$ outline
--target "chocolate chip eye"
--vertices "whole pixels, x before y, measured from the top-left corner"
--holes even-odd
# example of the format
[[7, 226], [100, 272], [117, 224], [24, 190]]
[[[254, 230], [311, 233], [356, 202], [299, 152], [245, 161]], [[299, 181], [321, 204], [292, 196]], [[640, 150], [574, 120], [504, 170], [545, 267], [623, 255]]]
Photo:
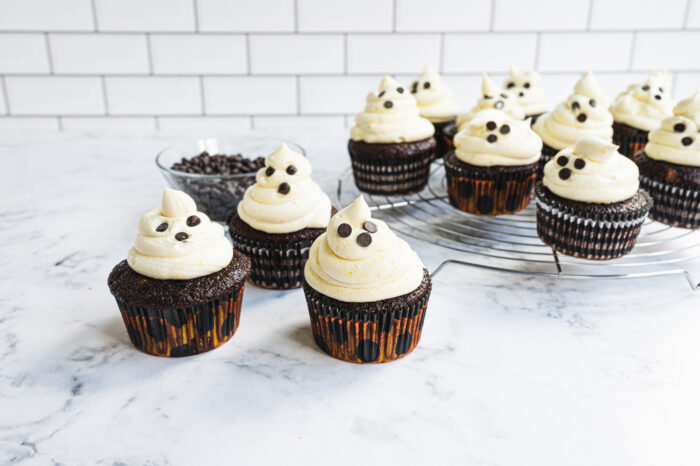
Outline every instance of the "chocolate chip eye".
[[574, 166], [575, 168], [580, 170], [584, 168], [586, 164], [585, 160], [581, 159], [582, 158], [577, 158], [574, 163]]
[[502, 109], [504, 106], [504, 102], [499, 100], [494, 105], [495, 108], [498, 109]]
[[526, 82], [523, 87], [526, 88], [530, 88], [530, 83], [528, 82]]
[[369, 221], [365, 221], [363, 224], [363, 228], [370, 233], [376, 233], [377, 231], [377, 227], [373, 222]]
[[385, 91], [383, 90], [379, 92], [378, 97], [380, 98], [384, 96], [385, 95]]
[[676, 123], [673, 128], [675, 132], [683, 133], [686, 129], [686, 125], [683, 123]]
[[484, 94], [484, 96], [483, 94], [484, 99], [491, 99], [492, 97], [492, 96]]
[[509, 125], [505, 124], [501, 126], [500, 130], [499, 130], [501, 134], [507, 134], [510, 132], [510, 128]]
[[560, 179], [565, 180], [569, 178], [570, 178], [572, 173], [570, 169], [566, 168], [564, 168], [559, 171], [559, 175]]
[[266, 176], [269, 177], [273, 175], [275, 171], [275, 168], [270, 166], [269, 168], [268, 166], [265, 172]]
[[278, 190], [279, 193], [285, 195], [289, 193], [291, 188], [289, 184], [285, 182], [284, 182], [279, 185]]
[[684, 137], [681, 141], [684, 146], [688, 146], [692, 144], [693, 143], [693, 139], [690, 137]]
[[397, 90], [398, 93], [402, 94], [404, 92], [404, 88], [402, 87], [398, 87]]
[[515, 83], [514, 82], [510, 82], [507, 84], [507, 88], [509, 88], [509, 89], [514, 87], [515, 85]]
[[597, 103], [594, 99], [590, 99], [589, 101], [589, 105], [592, 107], [596, 107]]
[[584, 113], [582, 113], [577, 116], [577, 120], [582, 123], [586, 121], [587, 119], [587, 115]]
[[295, 175], [297, 172], [297, 168], [293, 165], [289, 165], [286, 170], [287, 174], [291, 175]]
[[179, 232], [175, 235], [175, 239], [178, 241], [182, 241], [181, 242], [186, 240], [190, 237], [189, 236], [187, 233], [183, 232]]
[[645, 84], [645, 85], [642, 86], [642, 90], [647, 91], [650, 89], [650, 86]]
[[557, 164], [563, 167], [567, 165], [569, 160], [567, 156], [562, 155], [557, 158]]
[[372, 240], [372, 238], [370, 234], [364, 232], [357, 236], [357, 243], [362, 247], [367, 247], [371, 244]]
[[345, 238], [347, 238], [352, 232], [352, 228], [350, 225], [346, 223], [341, 223], [338, 227], [337, 231], [339, 236]]
[[500, 96], [505, 99], [509, 98], [508, 97], [508, 95], [504, 93], [501, 93]]
[[575, 111], [579, 109], [580, 109], [580, 104], [576, 101], [574, 101], [571, 105], [571, 109]]
[[491, 131], [496, 129], [497, 125], [494, 121], [490, 121], [486, 123], [486, 128]]
[[424, 89], [429, 89], [431, 87], [431, 83], [429, 82], [425, 82], [423, 85]]
[[495, 143], [497, 140], [497, 136], [493, 134], [491, 134], [485, 139], [490, 143]]
[[663, 97], [659, 94], [657, 94], [654, 96], [656, 100], [661, 100], [662, 98]]
[[161, 224], [157, 226], [155, 230], [158, 232], [163, 232], [167, 230], [168, 228], [168, 224], [166, 223], [161, 223]]
[[385, 101], [384, 103], [384, 107], [388, 109], [392, 108], [393, 106], [393, 102], [391, 101]]
[[524, 92], [520, 91], [519, 93], [519, 97], [523, 97], [525, 94]]
[[186, 221], [186, 224], [191, 227], [194, 227], [200, 224], [201, 222], [200, 218], [198, 216], [194, 215], [190, 216], [189, 216]]

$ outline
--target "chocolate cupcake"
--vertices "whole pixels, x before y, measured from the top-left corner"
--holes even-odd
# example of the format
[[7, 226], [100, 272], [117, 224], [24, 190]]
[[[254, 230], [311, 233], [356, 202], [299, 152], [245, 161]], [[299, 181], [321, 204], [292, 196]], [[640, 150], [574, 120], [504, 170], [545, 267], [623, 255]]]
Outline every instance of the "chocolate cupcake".
[[543, 181], [537, 184], [535, 191], [537, 206], [537, 230], [539, 238], [546, 244], [561, 253], [586, 259], [605, 260], [622, 256], [630, 252], [634, 246], [644, 221], [653, 203], [650, 196], [644, 191], [639, 189], [638, 170], [632, 161], [617, 152], [617, 146], [594, 137], [584, 137], [573, 146], [559, 152], [556, 157], [545, 165]]
[[613, 142], [620, 146], [620, 152], [629, 157], [642, 150], [648, 141], [649, 132], [660, 124], [661, 120], [671, 115], [674, 103], [670, 97], [671, 87], [670, 79], [666, 71], [659, 71], [651, 74], [644, 83], [631, 85], [623, 92], [616, 97], [611, 109], [614, 121], [613, 126]]
[[612, 141], [612, 127], [613, 119], [608, 109], [610, 102], [608, 97], [600, 87], [592, 73], [588, 71], [579, 79], [574, 88], [574, 93], [552, 111], [544, 114], [534, 123], [533, 128], [542, 139], [543, 145], [539, 176], [541, 176], [544, 165], [560, 151], [571, 146], [584, 136], [593, 136], [608, 142]]
[[405, 241], [397, 237], [383, 221], [371, 219], [371, 211], [361, 196], [349, 206], [337, 213], [331, 220], [327, 231], [314, 242], [304, 273], [304, 287], [314, 339], [321, 349], [335, 358], [356, 363], [382, 363], [400, 358], [411, 352], [419, 342], [431, 289], [431, 282], [427, 271], [416, 254]]
[[448, 136], [449, 129], [455, 126], [457, 111], [457, 106], [453, 99], [451, 91], [445, 86], [440, 75], [427, 65], [419, 78], [411, 84], [411, 92], [417, 100], [420, 115], [430, 121], [434, 125], [437, 145], [434, 158], [442, 157], [453, 149], [452, 138]]
[[401, 195], [421, 191], [428, 182], [430, 164], [434, 157], [437, 145], [433, 135], [435, 130], [431, 122], [420, 116], [416, 101], [408, 89], [400, 85], [389, 76], [384, 76], [378, 90], [369, 93], [366, 100], [365, 111], [357, 115], [348, 146], [356, 185], [360, 190], [371, 194], [392, 195]]
[[650, 132], [649, 141], [644, 150], [633, 157], [639, 168], [641, 186], [650, 193], [654, 200], [654, 205], [649, 216], [665, 224], [693, 229], [700, 228], [700, 90], [693, 95], [679, 102], [673, 109], [673, 116], [664, 119], [660, 126]]
[[542, 87], [540, 74], [533, 70], [522, 69], [512, 66], [510, 70], [510, 74], [504, 83], [504, 87], [515, 96], [517, 102], [523, 110], [526, 118], [530, 118], [533, 125], [538, 117], [547, 111], [547, 98], [543, 91]]
[[472, 118], [481, 111], [489, 109], [494, 109], [502, 111], [517, 120], [523, 120], [525, 117], [525, 111], [519, 104], [515, 94], [509, 90], [503, 89], [496, 85], [485, 72], [482, 77], [482, 97], [478, 100], [476, 105], [468, 112], [458, 116], [456, 122], [458, 130], [461, 130], [468, 125]]
[[448, 196], [451, 204], [461, 210], [469, 213], [481, 215], [497, 215], [514, 213], [526, 207], [531, 197], [542, 146], [542, 141], [532, 129], [528, 120], [514, 119], [500, 110], [485, 110], [476, 114], [471, 120], [455, 137], [456, 150], [446, 156], [445, 163]]
[[119, 263], [109, 275], [108, 285], [117, 302], [131, 341], [136, 348], [149, 354], [168, 357], [186, 356], [205, 352], [220, 346], [232, 337], [239, 325], [242, 298], [245, 282], [250, 272], [250, 259], [232, 248], [222, 227], [197, 210], [194, 200], [183, 192], [165, 188], [161, 206], [146, 213], [139, 222], [139, 232], [126, 260]]
[[265, 166], [257, 172], [255, 184], [247, 188], [242, 201], [237, 205], [237, 210], [229, 215], [227, 222], [234, 245], [252, 260], [252, 270], [249, 281], [258, 286], [275, 289], [293, 289], [301, 286], [304, 265], [308, 257], [309, 248], [315, 239], [325, 231], [332, 212], [331, 200], [311, 178], [311, 166], [307, 158], [283, 145], [265, 158]]

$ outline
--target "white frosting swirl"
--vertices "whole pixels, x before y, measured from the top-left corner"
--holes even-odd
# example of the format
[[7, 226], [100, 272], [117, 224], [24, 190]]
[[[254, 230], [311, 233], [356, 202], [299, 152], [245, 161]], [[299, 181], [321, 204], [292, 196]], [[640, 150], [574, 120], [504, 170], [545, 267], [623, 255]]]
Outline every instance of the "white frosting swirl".
[[232, 261], [233, 247], [226, 237], [222, 226], [209, 220], [207, 215], [197, 210], [194, 200], [184, 192], [165, 188], [162, 199], [162, 206], [146, 213], [139, 221], [139, 232], [136, 237], [134, 245], [128, 253], [127, 261], [131, 269], [145, 276], [161, 280], [171, 279], [186, 280], [204, 276], [220, 271]]
[[658, 128], [650, 132], [649, 141], [644, 150], [650, 158], [681, 165], [700, 167], [700, 89], [694, 95], [679, 102], [673, 109], [674, 115], [663, 120]]
[[[424, 267], [417, 255], [405, 241], [397, 237], [383, 221], [372, 219], [370, 210], [363, 197], [359, 198], [331, 218], [327, 232], [316, 239], [310, 250], [310, 256], [305, 266], [305, 278], [309, 285], [317, 291], [329, 297], [345, 302], [369, 302], [387, 299], [407, 294], [418, 288], [422, 281]], [[368, 234], [371, 238], [371, 244], [363, 248], [357, 241], [360, 234]], [[348, 236], [341, 237], [338, 229], [341, 224], [347, 224], [352, 229]], [[363, 227], [366, 221], [371, 221], [376, 227], [376, 232], [370, 233]]]
[[540, 74], [533, 70], [526, 69], [522, 69], [512, 66], [510, 70], [510, 75], [504, 83], [504, 88], [513, 93], [518, 103], [523, 109], [526, 115], [530, 116], [542, 114], [547, 111], [548, 106], [547, 99], [542, 87], [541, 78]]
[[515, 119], [501, 111], [490, 109], [479, 112], [455, 137], [454, 140], [456, 149], [455, 154], [457, 158], [466, 163], [479, 166], [504, 166], [525, 165], [537, 162], [540, 158], [542, 147], [542, 141], [530, 126], [530, 120], [523, 120]]
[[411, 92], [416, 98], [420, 113], [423, 117], [434, 123], [446, 122], [455, 117], [458, 111], [457, 106], [452, 97], [452, 93], [444, 84], [439, 74], [433, 70], [430, 66], [426, 66], [421, 75], [412, 85]]
[[[330, 218], [331, 203], [329, 198], [311, 178], [311, 165], [306, 157], [288, 148], [287, 144], [283, 144], [265, 158], [265, 166], [256, 173], [256, 183], [248, 188], [237, 208], [237, 213], [243, 221], [254, 229], [268, 233], [289, 233], [308, 228], [325, 228]], [[280, 187], [285, 182], [289, 188], [287, 193]]]
[[629, 85], [627, 89], [616, 97], [612, 107], [611, 112], [616, 122], [623, 123], [642, 130], [649, 131], [657, 127], [662, 119], [672, 114], [674, 103], [670, 97], [671, 89], [671, 81], [666, 71], [660, 71], [651, 74], [645, 83]]
[[592, 73], [588, 70], [575, 85], [574, 93], [552, 111], [541, 116], [536, 121], [533, 128], [540, 136], [545, 144], [555, 149], [560, 150], [570, 146], [584, 136], [594, 136], [609, 142], [612, 138], [613, 132], [612, 128], [613, 118], [608, 109], [609, 105], [609, 99], [599, 86]]
[[[618, 146], [594, 137], [584, 137], [573, 146], [561, 151], [544, 166], [543, 184], [556, 195], [568, 199], [581, 202], [606, 204], [624, 201], [635, 195], [639, 187], [639, 173], [636, 164], [628, 158], [617, 152]], [[566, 157], [566, 163], [560, 164], [560, 157]]]
[[431, 122], [421, 117], [416, 100], [406, 88], [400, 85], [389, 76], [385, 76], [382, 80], [378, 89], [369, 93], [366, 99], [365, 110], [357, 115], [355, 119], [356, 124], [351, 130], [351, 139], [357, 141], [364, 141], [370, 143], [394, 143], [419, 141], [431, 137], [434, 133], [434, 128]]
[[515, 96], [512, 92], [503, 89], [496, 85], [485, 72], [482, 77], [482, 97], [478, 100], [476, 105], [467, 113], [459, 116], [456, 122], [460, 131], [479, 111], [490, 109], [495, 109], [500, 110], [512, 116], [513, 118], [521, 120], [525, 118], [525, 110], [519, 105]]

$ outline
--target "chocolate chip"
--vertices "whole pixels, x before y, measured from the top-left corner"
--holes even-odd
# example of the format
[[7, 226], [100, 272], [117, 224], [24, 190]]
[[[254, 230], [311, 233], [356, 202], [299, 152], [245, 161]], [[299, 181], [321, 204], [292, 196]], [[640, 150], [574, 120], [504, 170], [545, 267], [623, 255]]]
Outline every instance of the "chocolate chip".
[[508, 98], [508, 94], [502, 93], [500, 95], [502, 98], [506, 99]]
[[424, 88], [427, 89], [431, 87], [431, 83], [429, 82], [425, 82], [423, 85]]
[[495, 143], [497, 140], [497, 136], [493, 134], [491, 134], [486, 138], [489, 143]]
[[486, 127], [488, 130], [492, 130], [491, 131], [496, 129], [497, 125], [494, 121], [489, 121], [490, 122], [487, 122]]
[[580, 170], [584, 168], [586, 164], [585, 160], [581, 159], [582, 158], [577, 158], [574, 163], [574, 166], [575, 168]]
[[161, 224], [157, 226], [155, 230], [158, 232], [163, 232], [167, 230], [168, 228], [168, 224], [166, 223], [161, 223]]
[[509, 88], [509, 89], [514, 87], [515, 85], [515, 83], [514, 82], [510, 82], [507, 84], [507, 88]]
[[293, 165], [289, 165], [286, 170], [287, 174], [291, 175], [295, 175], [297, 172], [297, 168]]
[[510, 128], [509, 125], [505, 124], [501, 126], [500, 131], [503, 134], [507, 134], [510, 132]]
[[592, 107], [596, 107], [597, 104], [595, 100], [594, 99], [590, 99], [589, 101], [589, 105]]
[[397, 90], [397, 92], [402, 94], [404, 92], [404, 88], [402, 87], [398, 87]]
[[580, 104], [576, 101], [574, 101], [571, 105], [571, 109], [574, 110], [578, 110], [580, 108]]
[[184, 241], [188, 239], [189, 237], [189, 235], [187, 233], [183, 232], [179, 232], [175, 235], [175, 239], [178, 241]]
[[274, 174], [275, 170], [275, 168], [270, 166], [269, 168], [268, 166], [265, 172], [266, 176], [270, 177], [271, 176]]
[[347, 237], [352, 233], [352, 228], [349, 224], [345, 223], [341, 223], [338, 227], [337, 231], [340, 237], [346, 238]]
[[683, 123], [676, 123], [673, 128], [675, 132], [683, 133], [686, 129], [686, 125]]
[[577, 116], [577, 120], [582, 123], [586, 121], [587, 119], [587, 115], [584, 113], [582, 113]]
[[391, 101], [385, 101], [384, 103], [384, 107], [388, 109], [393, 107], [393, 102]]
[[192, 215], [187, 218], [186, 223], [188, 226], [193, 227], [198, 225], [202, 222], [201, 221], [199, 217], [195, 215]]
[[523, 97], [525, 94], [524, 92], [520, 91], [519, 93], [519, 97]]
[[659, 94], [657, 94], [654, 96], [656, 100], [661, 100], [662, 98], [663, 97]]
[[291, 188], [289, 184], [285, 182], [284, 182], [279, 185], [278, 190], [279, 193], [285, 195], [289, 193]]
[[530, 83], [528, 82], [527, 81], [524, 85], [525, 88], [530, 88]]
[[502, 109], [504, 106], [504, 102], [499, 100], [494, 105], [495, 108], [498, 109]]
[[645, 85], [642, 86], [642, 90], [647, 91], [650, 89], [650, 86], [645, 84]]
[[563, 155], [562, 155], [557, 158], [557, 164], [563, 167], [563, 166], [567, 165], [569, 160], [567, 156]]
[[690, 137], [684, 137], [681, 141], [684, 146], [688, 146], [692, 144], [693, 143], [693, 139]]
[[572, 173], [570, 169], [566, 168], [564, 168], [559, 171], [559, 177], [563, 180], [570, 178]]
[[383, 90], [379, 92], [378, 97], [380, 98], [384, 96], [385, 95], [385, 91]]
[[360, 246], [364, 247], [368, 247], [371, 243], [372, 242], [372, 238], [370, 234], [368, 233], [362, 232], [364, 233], [359, 234], [357, 238], [357, 242]]
[[377, 227], [373, 222], [369, 221], [365, 221], [363, 224], [363, 228], [370, 233], [376, 233], [377, 231]]

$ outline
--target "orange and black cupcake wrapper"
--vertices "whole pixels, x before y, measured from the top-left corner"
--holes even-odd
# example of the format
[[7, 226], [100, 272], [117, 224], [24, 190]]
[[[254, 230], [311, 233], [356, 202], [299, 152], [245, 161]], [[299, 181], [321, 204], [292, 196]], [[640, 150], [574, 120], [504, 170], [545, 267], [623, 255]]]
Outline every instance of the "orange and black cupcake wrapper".
[[359, 156], [350, 151], [350, 155], [354, 178], [357, 186], [361, 191], [371, 194], [384, 195], [403, 195], [421, 191], [427, 184], [430, 173], [430, 165], [434, 158], [434, 151], [430, 150], [408, 157], [398, 158], [394, 160], [380, 160], [376, 158]]
[[314, 298], [315, 293], [308, 293], [309, 286], [305, 281], [304, 286], [314, 339], [319, 348], [334, 358], [353, 363], [380, 363], [389, 362], [403, 357], [413, 351], [418, 344], [421, 336], [431, 289], [431, 284], [421, 300], [410, 306], [382, 311], [358, 311], [342, 309]]
[[514, 171], [488, 172], [480, 171], [478, 167], [472, 168], [454, 164], [447, 157], [445, 164], [448, 198], [451, 205], [465, 212], [480, 215], [498, 215], [515, 213], [525, 208], [531, 199], [533, 186], [535, 182], [537, 166], [533, 164], [524, 166], [520, 170]]
[[654, 200], [654, 204], [649, 214], [651, 218], [667, 225], [691, 229], [700, 229], [700, 189], [697, 187], [659, 180], [640, 174], [640, 186], [649, 193]]
[[537, 234], [543, 242], [557, 251], [570, 256], [594, 260], [608, 260], [623, 256], [631, 251], [635, 244], [643, 224], [653, 204], [651, 196], [644, 191], [639, 191], [648, 199], [645, 207], [626, 214], [598, 215], [569, 204], [565, 204], [545, 194], [542, 183], [538, 182], [535, 188], [535, 194], [537, 206]]
[[137, 349], [152, 355], [166, 357], [179, 357], [193, 355], [209, 351], [222, 345], [234, 335], [239, 325], [242, 298], [244, 289], [243, 285], [237, 290], [228, 296], [198, 306], [161, 310], [156, 310], [129, 305], [117, 300], [130, 340]]

